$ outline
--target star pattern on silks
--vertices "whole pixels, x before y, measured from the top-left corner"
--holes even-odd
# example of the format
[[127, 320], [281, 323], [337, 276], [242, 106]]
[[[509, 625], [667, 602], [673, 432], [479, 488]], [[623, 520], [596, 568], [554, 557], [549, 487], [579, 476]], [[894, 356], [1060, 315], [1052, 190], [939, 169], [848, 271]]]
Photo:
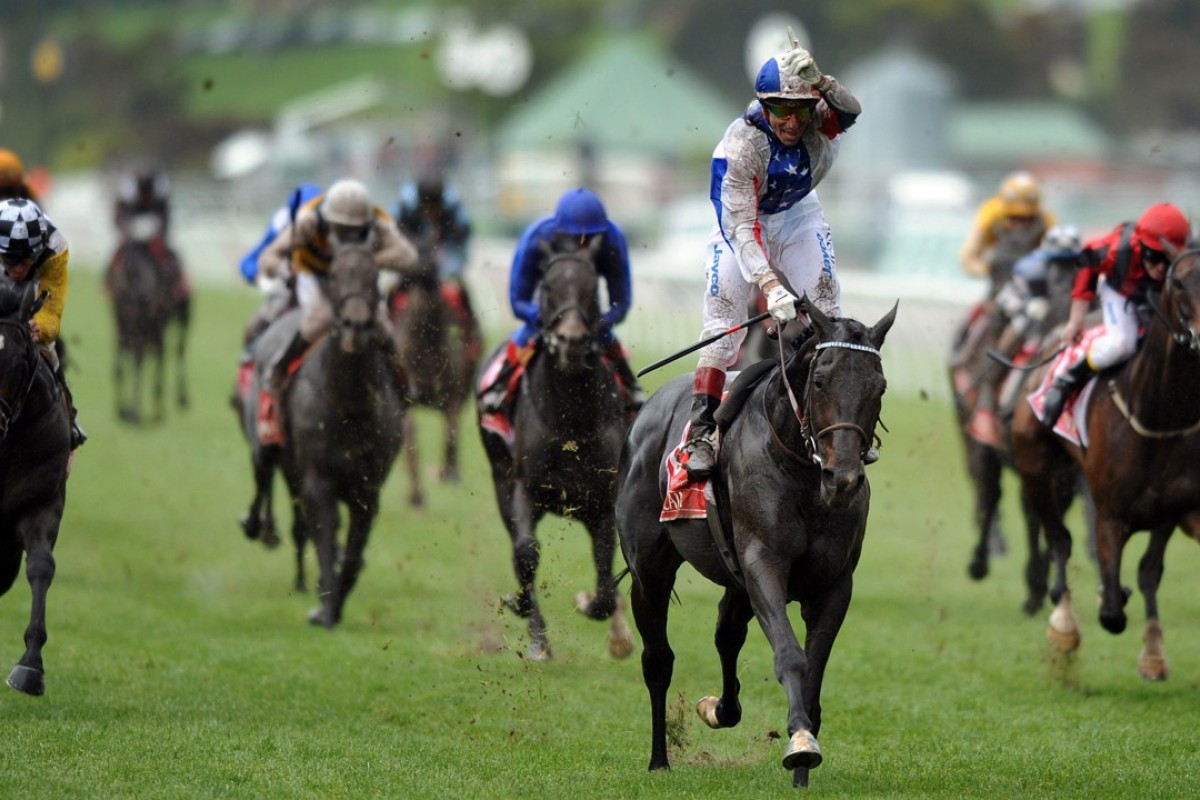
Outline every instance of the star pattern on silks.
[[811, 190], [810, 169], [809, 164], [802, 164], [804, 153], [799, 147], [787, 149], [777, 149], [772, 154], [768, 172], [767, 191], [778, 208], [787, 208], [800, 200]]

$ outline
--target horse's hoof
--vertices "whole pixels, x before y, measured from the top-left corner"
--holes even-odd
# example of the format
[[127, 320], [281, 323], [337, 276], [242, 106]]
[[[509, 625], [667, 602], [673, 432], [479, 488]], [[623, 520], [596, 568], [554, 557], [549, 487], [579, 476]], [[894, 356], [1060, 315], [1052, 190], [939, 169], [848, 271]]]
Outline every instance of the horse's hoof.
[[413, 492], [410, 496], [410, 505], [414, 508], [420, 508], [424, 506], [424, 495], [420, 492]]
[[514, 594], [505, 595], [501, 600], [502, 606], [518, 616], [522, 618], [527, 618], [531, 614], [532, 609], [524, 594]]
[[1141, 677], [1148, 681], [1156, 682], [1161, 681], [1165, 681], [1169, 675], [1169, 671], [1165, 657], [1160, 655], [1150, 655], [1143, 653], [1139, 659], [1138, 666], [1138, 672]]
[[596, 593], [584, 590], [577, 593], [575, 597], [575, 606], [577, 611], [590, 619], [597, 620], [602, 620], [610, 618], [616, 609], [616, 600], [611, 598], [605, 601], [598, 601]]
[[281, 539], [272, 524], [264, 524], [262, 532], [260, 535], [260, 542], [268, 549], [277, 549], [281, 543]]
[[1102, 610], [1099, 617], [1102, 627], [1107, 631], [1113, 634], [1120, 634], [1127, 628], [1127, 616], [1121, 609], [1114, 613], [1106, 613]]
[[446, 468], [441, 471], [440, 478], [443, 483], [453, 484], [458, 485], [461, 481], [461, 474], [457, 468]]
[[968, 572], [971, 579], [978, 581], [984, 579], [989, 574], [989, 566], [986, 560], [976, 560], [969, 563]]
[[525, 654], [525, 659], [534, 662], [546, 662], [552, 660], [552, 651], [548, 644], [543, 642], [533, 642], [527, 648]]
[[819, 766], [823, 759], [822, 753], [816, 737], [809, 731], [802, 730], [794, 733], [791, 737], [782, 762], [785, 769], [795, 769], [799, 767], [810, 769]]
[[31, 696], [42, 696], [45, 692], [44, 671], [21, 665], [16, 665], [10, 673], [6, 681], [8, 686]]
[[701, 720], [709, 727], [713, 729], [720, 729], [724, 727], [720, 722], [717, 715], [717, 709], [719, 702], [719, 698], [712, 696], [707, 696], [698, 701], [696, 707], [696, 711]]
[[310, 624], [323, 627], [330, 630], [334, 628], [335, 624], [331, 617], [330, 613], [323, 607], [313, 609], [307, 617]]
[[251, 540], [258, 540], [260, 534], [257, 521], [249, 514], [244, 514], [239, 517], [239, 523], [246, 537]]

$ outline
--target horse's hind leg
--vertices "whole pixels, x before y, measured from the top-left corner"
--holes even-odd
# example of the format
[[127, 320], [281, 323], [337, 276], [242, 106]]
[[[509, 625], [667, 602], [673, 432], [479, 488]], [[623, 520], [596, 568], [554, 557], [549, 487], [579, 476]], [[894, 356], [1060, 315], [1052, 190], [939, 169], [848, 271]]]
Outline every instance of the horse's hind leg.
[[379, 509], [377, 492], [365, 491], [349, 504], [349, 522], [345, 548], [337, 578], [337, 588], [333, 595], [330, 609], [332, 618], [335, 624], [341, 621], [345, 602], [356, 584], [364, 562], [364, 554], [372, 525]]
[[1025, 580], [1027, 591], [1027, 597], [1022, 607], [1025, 614], [1031, 616], [1037, 613], [1044, 603], [1049, 590], [1048, 579], [1050, 564], [1049, 555], [1042, 543], [1042, 526], [1035, 511], [1022, 493], [1021, 501], [1026, 530], [1028, 551], [1025, 569]]
[[62, 509], [59, 504], [57, 509], [49, 508], [39, 511], [33, 519], [22, 521], [20, 533], [26, 543], [26, 575], [31, 588], [32, 599], [30, 620], [24, 634], [25, 652], [8, 676], [7, 682], [10, 687], [27, 694], [37, 696], [44, 694], [45, 688], [42, 650], [47, 639], [47, 632], [45, 623], [47, 594], [56, 569], [52, 550]]
[[176, 311], [177, 316], [176, 369], [176, 397], [179, 408], [186, 409], [190, 403], [188, 388], [186, 365], [186, 344], [190, 312], [190, 302], [186, 299], [181, 301]]
[[443, 465], [439, 478], [446, 483], [456, 484], [460, 482], [461, 476], [458, 460], [458, 440], [460, 420], [462, 408], [460, 403], [447, 408], [445, 414], [446, 426]]
[[1146, 551], [1139, 563], [1138, 572], [1138, 585], [1145, 601], [1146, 625], [1143, 637], [1144, 647], [1139, 657], [1138, 671], [1143, 678], [1153, 681], [1166, 680], [1169, 672], [1163, 644], [1163, 634], [1159, 618], [1157, 602], [1157, 592], [1163, 575], [1165, 560], [1165, 549], [1174, 529], [1173, 524], [1154, 529], [1150, 533], [1150, 540]]
[[611, 513], [604, 513], [599, 519], [587, 521], [586, 526], [590, 537], [594, 568], [596, 575], [596, 587], [594, 592], [580, 592], [576, 597], [577, 610], [591, 619], [599, 620], [608, 619], [616, 609], [616, 594], [612, 579], [612, 567], [616, 545], [615, 523]]
[[164, 348], [164, 343], [160, 340], [152, 349], [154, 365], [152, 389], [152, 421], [156, 423], [165, 420], [165, 397], [166, 363]]
[[734, 727], [740, 722], [742, 714], [739, 698], [740, 683], [737, 677], [737, 664], [739, 655], [747, 636], [748, 624], [754, 613], [745, 592], [727, 588], [720, 603], [715, 636], [715, 643], [722, 667], [722, 690], [720, 698], [711, 696], [701, 698], [696, 707], [698, 715], [711, 729]]
[[980, 580], [987, 576], [989, 569], [989, 559], [995, 548], [995, 540], [1004, 541], [999, 532], [999, 505], [1001, 493], [1001, 462], [993, 449], [972, 440], [966, 445], [970, 475], [975, 487], [975, 518], [978, 538], [968, 570], [971, 579]]

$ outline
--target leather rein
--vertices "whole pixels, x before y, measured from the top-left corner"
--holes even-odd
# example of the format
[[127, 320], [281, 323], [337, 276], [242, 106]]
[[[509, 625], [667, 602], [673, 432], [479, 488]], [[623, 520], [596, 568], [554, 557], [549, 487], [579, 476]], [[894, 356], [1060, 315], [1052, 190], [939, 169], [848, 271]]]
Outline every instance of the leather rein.
[[38, 348], [26, 323], [17, 320], [7, 319], [0, 319], [0, 329], [8, 328], [16, 331], [19, 338], [27, 342], [27, 357], [28, 377], [23, 388], [12, 402], [0, 396], [0, 440], [6, 438], [12, 424], [19, 418], [30, 393], [37, 374]]
[[805, 442], [805, 454], [797, 453], [784, 442], [771, 423], [770, 416], [766, 413], [767, 393], [763, 392], [764, 415], [769, 429], [777, 445], [793, 460], [812, 463], [819, 467], [824, 467], [818, 448], [818, 443], [824, 436], [838, 430], [852, 430], [857, 432], [863, 441], [863, 455], [871, 445], [873, 437], [854, 422], [836, 422], [813, 434], [811, 427], [811, 385], [819, 351], [832, 348], [845, 349], [869, 353], [881, 359], [880, 351], [868, 345], [836, 340], [816, 343], [816, 351], [809, 364], [805, 395], [806, 403], [802, 409], [787, 375], [786, 358], [783, 347], [783, 336], [779, 334], [777, 338], [780, 360], [780, 372], [793, 414], [800, 425], [801, 435]]

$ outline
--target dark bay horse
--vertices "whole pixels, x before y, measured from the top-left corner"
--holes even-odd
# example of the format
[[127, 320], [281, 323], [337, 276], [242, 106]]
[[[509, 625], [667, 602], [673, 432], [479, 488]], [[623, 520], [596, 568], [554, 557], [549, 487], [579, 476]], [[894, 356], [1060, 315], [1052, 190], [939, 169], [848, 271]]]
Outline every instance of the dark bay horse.
[[597, 338], [601, 321], [598, 278], [591, 251], [550, 255], [544, 262], [540, 292], [541, 328], [539, 345], [521, 381], [513, 419], [515, 442], [511, 451], [504, 440], [480, 427], [484, 448], [488, 455], [500, 514], [511, 538], [518, 592], [504, 599], [508, 608], [527, 620], [532, 641], [525, 657], [544, 661], [552, 656], [544, 618], [537, 599], [536, 582], [541, 550], [535, 528], [547, 513], [582, 522], [590, 537], [596, 577], [595, 593], [580, 592], [576, 597], [576, 609], [593, 620], [612, 619], [608, 644], [611, 655], [624, 658], [631, 652], [632, 639], [612, 577], [616, 540], [614, 517], [616, 471], [627, 423], [614, 375], [602, 360]]
[[[380, 490], [400, 449], [407, 402], [387, 353], [390, 344], [377, 316], [381, 306], [377, 280], [378, 272], [371, 249], [362, 245], [343, 244], [336, 247], [326, 289], [335, 316], [329, 333], [315, 342], [292, 376], [281, 401], [286, 435], [277, 455], [293, 502], [293, 534], [297, 541], [298, 585], [303, 583], [303, 548], [306, 541], [314, 543], [319, 567], [317, 591], [322, 605], [310, 614], [310, 622], [331, 628], [340, 623], [345, 602], [356, 582], [364, 562], [363, 555], [379, 506]], [[270, 491], [270, 472], [255, 462], [256, 482], [266, 478], [266, 485], [258, 484], [258, 494]], [[339, 542], [339, 504], [344, 505], [350, 522], [344, 541]], [[273, 327], [295, 324], [294, 316], [284, 315], [263, 336], [272, 335]], [[272, 448], [257, 448], [255, 459], [270, 458]]]
[[1133, 532], [1150, 531], [1150, 542], [1138, 568], [1138, 585], [1144, 597], [1147, 621], [1138, 672], [1151, 681], [1166, 678], [1167, 670], [1157, 605], [1157, 590], [1162, 577], [1165, 546], [1176, 526], [1194, 538], [1200, 538], [1200, 252], [1188, 251], [1173, 262], [1139, 350], [1129, 361], [1103, 373], [1086, 410], [1087, 446], [1085, 450], [1043, 429], [1028, 402], [1020, 405], [1014, 420], [1014, 454], [1024, 493], [1044, 524], [1056, 572], [1050, 598], [1057, 604], [1051, 619], [1051, 637], [1063, 650], [1077, 647], [1080, 639], [1067, 583], [1067, 565], [1072, 549], [1071, 535], [1063, 520], [1064, 510], [1050, 487], [1057, 475], [1078, 465], [1095, 501], [1095, 540], [1101, 587], [1100, 623], [1109, 633], [1121, 633], [1128, 623], [1124, 608], [1131, 592], [1120, 584], [1121, 554]]
[[[460, 479], [458, 456], [458, 439], [461, 413], [470, 395], [473, 376], [478, 366], [480, 351], [477, 323], [469, 331], [455, 323], [451, 309], [443, 296], [434, 251], [428, 246], [419, 247], [420, 256], [415, 270], [405, 274], [389, 305], [396, 346], [409, 377], [411, 399], [414, 405], [428, 407], [441, 413], [445, 419], [445, 436], [440, 476], [443, 481], [457, 483]], [[410, 482], [410, 503], [414, 506], [422, 506], [424, 498], [420, 471], [418, 444], [414, 429], [414, 414], [406, 414], [405, 445]]]
[[[651, 701], [651, 770], [667, 769], [666, 708], [675, 657], [668, 641], [668, 609], [678, 569], [687, 561], [703, 576], [723, 587], [715, 638], [723, 675], [722, 696], [702, 698], [696, 711], [710, 728], [732, 727], [741, 720], [737, 661], [751, 618], [757, 618], [773, 649], [775, 673], [788, 697], [788, 744], [782, 765], [793, 770], [795, 785], [807, 785], [809, 770], [820, 764], [821, 684], [833, 644], [850, 602], [853, 576], [865, 535], [871, 493], [862, 459], [873, 441], [886, 385], [879, 350], [895, 318], [895, 307], [871, 328], [851, 319], [830, 319], [805, 301], [815, 334], [749, 391], [739, 414], [722, 427], [718, 478], [711, 483], [723, 526], [722, 548], [707, 519], [660, 520], [668, 485], [666, 458], [681, 441], [690, 415], [692, 376], [679, 376], [653, 395], [632, 425], [619, 468], [617, 510], [621, 546], [633, 578], [630, 602], [643, 643], [642, 670]], [[802, 649], [786, 613], [789, 601], [799, 602], [807, 633]]]
[[122, 245], [120, 267], [109, 272], [105, 285], [113, 306], [117, 337], [114, 360], [114, 391], [119, 419], [134, 424], [142, 424], [143, 370], [149, 365], [153, 370], [151, 389], [151, 422], [161, 422], [165, 415], [166, 352], [168, 345], [168, 332], [173, 326], [177, 335], [175, 346], [176, 401], [180, 408], [185, 408], [189, 401], [185, 363], [186, 336], [190, 313], [190, 300], [187, 296], [179, 297], [148, 243], [134, 240]]
[[16, 288], [8, 278], [0, 275], [0, 596], [5, 595], [15, 582], [24, 555], [32, 597], [30, 620], [24, 634], [25, 652], [6, 680], [9, 686], [30, 695], [44, 695], [45, 688], [42, 650], [47, 639], [46, 618], [47, 593], [55, 574], [54, 550], [65, 505], [66, 481], [69, 467], [70, 421], [62, 393], [27, 326], [38, 304], [32, 281]]
[[[981, 580], [989, 574], [991, 555], [1001, 551], [1004, 542], [999, 515], [1004, 470], [1013, 468], [1011, 445], [1011, 427], [1014, 408], [1025, 401], [1020, 392], [1025, 373], [1015, 370], [997, 384], [996, 412], [1001, 426], [1000, 444], [986, 443], [967, 433], [980, 395], [980, 383], [988, 371], [1002, 372], [1006, 369], [988, 354], [1000, 348], [1008, 358], [1015, 352], [1019, 361], [1041, 350], [1041, 340], [1051, 338], [1056, 327], [1066, 321], [1070, 306], [1070, 293], [1074, 277], [1074, 266], [1052, 260], [1048, 265], [1044, 307], [1018, 341], [999, 342], [995, 315], [1000, 313], [991, 301], [979, 304], [972, 309], [955, 334], [948, 371], [957, 425], [962, 438], [968, 476], [973, 487], [975, 538], [967, 573], [973, 580]], [[1033, 615], [1043, 606], [1048, 592], [1049, 554], [1044, 546], [1040, 522], [1033, 510], [1023, 503], [1022, 510], [1027, 546], [1025, 577], [1027, 595], [1022, 607], [1026, 614]], [[1062, 475], [1056, 490], [1065, 506], [1071, 502], [1076, 489], [1072, 475]]]

